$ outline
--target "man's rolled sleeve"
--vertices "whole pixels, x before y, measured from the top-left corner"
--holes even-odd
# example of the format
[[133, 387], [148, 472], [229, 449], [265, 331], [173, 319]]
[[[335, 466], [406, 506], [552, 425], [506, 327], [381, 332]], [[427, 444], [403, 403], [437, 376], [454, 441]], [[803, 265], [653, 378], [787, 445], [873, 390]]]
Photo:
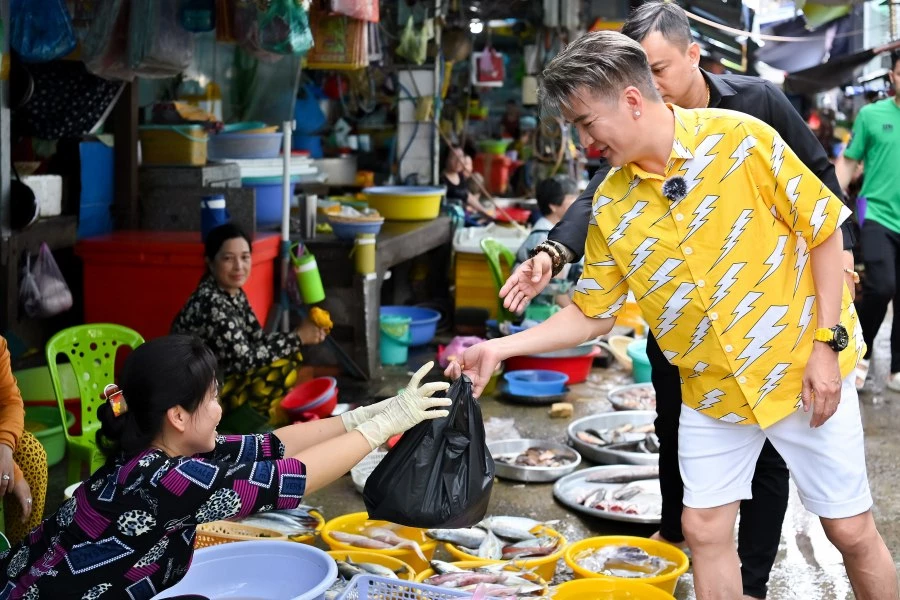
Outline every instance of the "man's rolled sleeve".
[[755, 127], [751, 133], [757, 138], [760, 151], [754, 154], [754, 160], [759, 161], [753, 172], [759, 176], [758, 184], [762, 198], [793, 231], [804, 238], [808, 248], [812, 249], [829, 238], [852, 213], [797, 156], [770, 127]]
[[586, 316], [593, 318], [610, 318], [616, 316], [624, 304], [628, 293], [628, 288], [621, 271], [615, 263], [605, 239], [599, 227], [593, 223], [589, 226], [586, 240], [584, 269], [573, 294], [573, 301]]

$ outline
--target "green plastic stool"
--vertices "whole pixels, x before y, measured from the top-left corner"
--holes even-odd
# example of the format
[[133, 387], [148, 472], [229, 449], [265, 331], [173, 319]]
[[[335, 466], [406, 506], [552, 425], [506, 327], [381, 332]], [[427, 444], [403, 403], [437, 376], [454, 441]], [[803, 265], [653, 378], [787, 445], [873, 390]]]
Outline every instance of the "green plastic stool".
[[498, 324], [507, 321], [516, 321], [516, 315], [507, 310], [503, 305], [503, 300], [499, 298], [499, 291], [505, 282], [505, 279], [501, 263], [501, 258], [505, 260], [511, 270], [515, 262], [515, 256], [513, 252], [503, 244], [492, 238], [487, 237], [482, 239], [480, 243], [482, 249], [489, 266], [491, 274], [493, 280], [498, 294], [497, 317]]
[[102, 397], [105, 385], [114, 382], [116, 352], [121, 345], [134, 349], [144, 342], [142, 336], [134, 330], [115, 324], [86, 324], [65, 329], [51, 338], [46, 347], [46, 355], [56, 398], [59, 406], [61, 422], [66, 422], [66, 412], [57, 357], [63, 353], [71, 364], [77, 379], [81, 401], [82, 433], [78, 436], [73, 436], [65, 429], [68, 459], [67, 482], [71, 484], [82, 480], [84, 467], [88, 467], [88, 475], [104, 464], [105, 458], [96, 446], [96, 433], [100, 426], [96, 411], [106, 400]]

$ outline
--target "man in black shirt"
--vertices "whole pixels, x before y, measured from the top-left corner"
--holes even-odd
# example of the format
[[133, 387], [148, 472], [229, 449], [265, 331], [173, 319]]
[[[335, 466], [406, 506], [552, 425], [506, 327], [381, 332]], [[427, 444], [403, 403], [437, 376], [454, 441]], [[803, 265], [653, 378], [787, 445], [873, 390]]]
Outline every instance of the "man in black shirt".
[[[641, 43], [648, 55], [655, 83], [665, 101], [689, 108], [715, 108], [735, 110], [754, 116], [774, 127], [803, 162], [840, 198], [842, 193], [833, 168], [817, 139], [784, 95], [770, 83], [754, 77], [712, 74], [699, 69], [699, 46], [692, 41], [688, 19], [683, 10], [674, 3], [649, 2], [635, 9], [623, 28], [623, 33]], [[738, 544], [745, 598], [765, 598], [769, 574], [778, 550], [782, 524], [788, 501], [788, 473], [785, 463], [768, 440], [760, 454], [752, 486], [753, 499], [742, 501]], [[681, 405], [680, 374], [665, 358], [651, 334], [647, 347], [657, 399], [656, 432], [660, 440], [660, 479], [663, 501], [660, 531], [653, 536], [678, 545], [684, 542], [681, 526], [683, 487], [678, 466], [677, 435]], [[551, 276], [553, 251], [564, 255], [571, 263], [583, 255], [594, 194], [610, 168], [600, 169], [560, 222], [551, 230], [547, 243], [553, 247], [538, 252], [514, 272], [501, 290], [507, 308], [518, 312], [545, 287]], [[852, 252], [844, 251], [844, 263], [850, 289], [854, 290]], [[844, 250], [852, 248], [853, 240], [849, 225], [844, 225]]]

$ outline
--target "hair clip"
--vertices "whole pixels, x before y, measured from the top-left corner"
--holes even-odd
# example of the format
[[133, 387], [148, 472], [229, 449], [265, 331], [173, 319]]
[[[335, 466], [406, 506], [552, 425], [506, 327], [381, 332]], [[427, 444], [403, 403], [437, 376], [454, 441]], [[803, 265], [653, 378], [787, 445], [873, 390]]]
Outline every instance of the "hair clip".
[[108, 384], [104, 389], [104, 395], [109, 403], [115, 417], [118, 417], [127, 412], [128, 409], [123, 392], [119, 388], [116, 384]]

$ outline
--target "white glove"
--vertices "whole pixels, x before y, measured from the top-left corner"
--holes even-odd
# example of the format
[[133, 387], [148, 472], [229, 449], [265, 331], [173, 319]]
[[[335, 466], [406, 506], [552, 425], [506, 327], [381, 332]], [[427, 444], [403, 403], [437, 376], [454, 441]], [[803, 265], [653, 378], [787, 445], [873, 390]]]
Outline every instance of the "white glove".
[[387, 441], [390, 437], [406, 431], [424, 420], [446, 417], [450, 412], [446, 410], [428, 410], [433, 408], [451, 406], [452, 400], [448, 398], [430, 398], [434, 393], [448, 389], [450, 385], [448, 382], [435, 382], [419, 386], [421, 379], [433, 368], [433, 362], [429, 362], [413, 375], [408, 385], [397, 396], [367, 408], [371, 409], [384, 404], [382, 409], [371, 418], [359, 424], [356, 428], [367, 440], [373, 450]]
[[346, 431], [349, 432], [356, 428], [361, 424], [371, 419], [385, 409], [395, 398], [388, 398], [372, 405], [359, 407], [353, 410], [345, 412], [340, 415], [343, 424]]

